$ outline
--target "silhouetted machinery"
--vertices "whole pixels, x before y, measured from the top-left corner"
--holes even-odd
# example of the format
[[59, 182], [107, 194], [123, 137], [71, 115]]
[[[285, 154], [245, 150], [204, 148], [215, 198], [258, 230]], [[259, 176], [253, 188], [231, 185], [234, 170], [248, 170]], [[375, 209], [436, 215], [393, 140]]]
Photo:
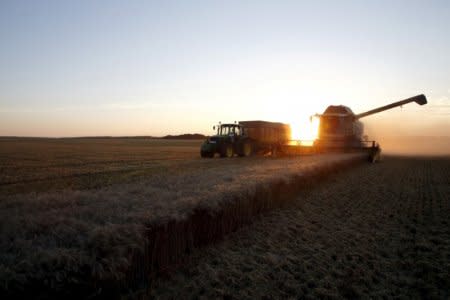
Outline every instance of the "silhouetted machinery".
[[290, 126], [286, 124], [263, 121], [242, 121], [237, 124], [220, 124], [217, 128], [217, 134], [207, 138], [202, 145], [200, 151], [201, 157], [214, 157], [215, 153], [219, 153], [221, 157], [231, 157], [235, 154], [242, 156], [249, 156], [257, 152], [269, 152], [273, 155], [280, 153], [298, 155], [337, 151], [341, 152], [362, 151], [368, 153], [369, 159], [373, 162], [379, 159], [381, 151], [380, 146], [374, 141], [369, 141], [364, 134], [363, 123], [358, 119], [413, 102], [422, 105], [427, 103], [426, 97], [422, 94], [355, 115], [349, 107], [341, 105], [328, 107], [323, 113], [312, 116], [320, 119], [318, 138], [313, 142], [313, 146], [305, 146], [299, 141], [289, 140], [290, 132]]
[[[426, 104], [428, 99], [422, 94], [410, 98], [358, 114], [354, 114], [352, 110], [349, 107], [341, 105], [337, 106], [329, 106], [322, 115], [316, 114], [315, 116], [320, 118], [318, 139], [314, 142], [314, 146], [321, 151], [327, 151], [335, 149], [339, 149], [346, 150], [354, 148], [371, 147], [379, 154], [379, 146], [373, 141], [367, 141], [367, 138], [364, 138], [363, 123], [358, 119], [371, 115], [393, 108], [413, 102], [415, 102], [420, 105]], [[366, 145], [370, 143], [373, 145]]]

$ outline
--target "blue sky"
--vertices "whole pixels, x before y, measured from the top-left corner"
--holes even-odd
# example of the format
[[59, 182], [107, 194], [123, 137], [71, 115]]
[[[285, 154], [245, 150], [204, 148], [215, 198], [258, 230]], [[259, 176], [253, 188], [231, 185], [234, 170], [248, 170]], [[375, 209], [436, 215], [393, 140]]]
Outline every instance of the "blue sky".
[[218, 121], [258, 119], [289, 122], [301, 127], [309, 115], [323, 111], [328, 104], [345, 104], [358, 112], [422, 93], [427, 95], [430, 103], [425, 108], [412, 105], [371, 118], [367, 127], [390, 128], [399, 119], [406, 128], [398, 128], [399, 134], [450, 135], [450, 1], [311, 1], [1, 1], [0, 7], [0, 135], [52, 136], [111, 135], [160, 135], [190, 132], [211, 133], [211, 126]]

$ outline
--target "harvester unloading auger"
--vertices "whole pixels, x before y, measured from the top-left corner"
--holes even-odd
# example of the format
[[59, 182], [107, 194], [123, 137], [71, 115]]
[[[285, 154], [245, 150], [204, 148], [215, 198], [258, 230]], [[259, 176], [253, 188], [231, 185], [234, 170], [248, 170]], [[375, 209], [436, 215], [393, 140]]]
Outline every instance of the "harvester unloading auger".
[[337, 152], [364, 151], [368, 153], [369, 159], [373, 162], [379, 159], [381, 151], [380, 146], [374, 141], [370, 141], [364, 137], [363, 123], [358, 119], [413, 102], [422, 105], [427, 103], [426, 97], [422, 94], [358, 114], [354, 114], [350, 108], [342, 105], [336, 106], [330, 106], [321, 114], [313, 115], [320, 119], [318, 138], [314, 142], [312, 147], [303, 146], [300, 141], [290, 141], [291, 130], [288, 124], [260, 121], [242, 121], [230, 124], [218, 124], [217, 129], [217, 134], [207, 138], [202, 145], [200, 151], [201, 157], [213, 157], [217, 152], [222, 157], [231, 157], [235, 154], [242, 156], [249, 156], [257, 152], [274, 154], [276, 153], [297, 154], [297, 155], [328, 152]]
[[[368, 141], [363, 135], [363, 125], [360, 119], [377, 113], [410, 103], [415, 102], [420, 105], [426, 104], [428, 99], [422, 94], [407, 99], [396, 102], [358, 114], [354, 114], [350, 108], [346, 106], [329, 106], [322, 115], [316, 114], [315, 116], [320, 118], [318, 139], [314, 143], [314, 147], [321, 152], [333, 151], [339, 149], [344, 150], [372, 147], [374, 152], [372, 159], [375, 160], [378, 158], [380, 150], [378, 145], [374, 141]], [[368, 142], [373, 144], [368, 146]]]

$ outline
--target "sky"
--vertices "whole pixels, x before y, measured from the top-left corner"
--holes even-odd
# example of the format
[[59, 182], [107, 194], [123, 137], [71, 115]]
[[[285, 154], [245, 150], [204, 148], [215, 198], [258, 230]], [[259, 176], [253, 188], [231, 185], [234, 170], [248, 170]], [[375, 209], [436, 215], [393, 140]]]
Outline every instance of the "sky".
[[192, 133], [213, 134], [212, 126], [220, 121], [261, 120], [286, 122], [300, 130], [299, 137], [306, 138], [312, 135], [308, 116], [324, 111], [329, 104], [344, 104], [357, 113], [422, 93], [426, 95], [429, 103], [425, 106], [411, 104], [364, 119], [369, 134], [440, 136], [450, 136], [450, 1], [135, 1], [43, 1], [0, 0], [0, 136], [43, 136], [48, 137], [109, 135], [116, 136], [153, 135]]

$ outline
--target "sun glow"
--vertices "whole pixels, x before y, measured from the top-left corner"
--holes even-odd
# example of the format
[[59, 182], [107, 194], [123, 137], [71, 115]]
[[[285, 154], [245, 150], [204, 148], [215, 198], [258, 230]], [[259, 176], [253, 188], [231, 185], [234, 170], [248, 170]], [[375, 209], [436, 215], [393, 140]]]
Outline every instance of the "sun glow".
[[299, 103], [292, 103], [289, 105], [290, 109], [288, 110], [286, 106], [270, 107], [271, 111], [266, 114], [270, 117], [266, 118], [272, 121], [285, 123], [290, 125], [291, 133], [290, 139], [296, 143], [306, 146], [310, 146], [318, 136], [319, 126], [319, 118], [313, 116], [314, 112], [318, 110], [313, 105], [309, 106], [312, 103], [306, 102]]
[[312, 121], [308, 120], [296, 121], [290, 123], [291, 127], [291, 140], [299, 140], [306, 145], [311, 144], [317, 138], [318, 134], [319, 121], [318, 118], [312, 118]]

